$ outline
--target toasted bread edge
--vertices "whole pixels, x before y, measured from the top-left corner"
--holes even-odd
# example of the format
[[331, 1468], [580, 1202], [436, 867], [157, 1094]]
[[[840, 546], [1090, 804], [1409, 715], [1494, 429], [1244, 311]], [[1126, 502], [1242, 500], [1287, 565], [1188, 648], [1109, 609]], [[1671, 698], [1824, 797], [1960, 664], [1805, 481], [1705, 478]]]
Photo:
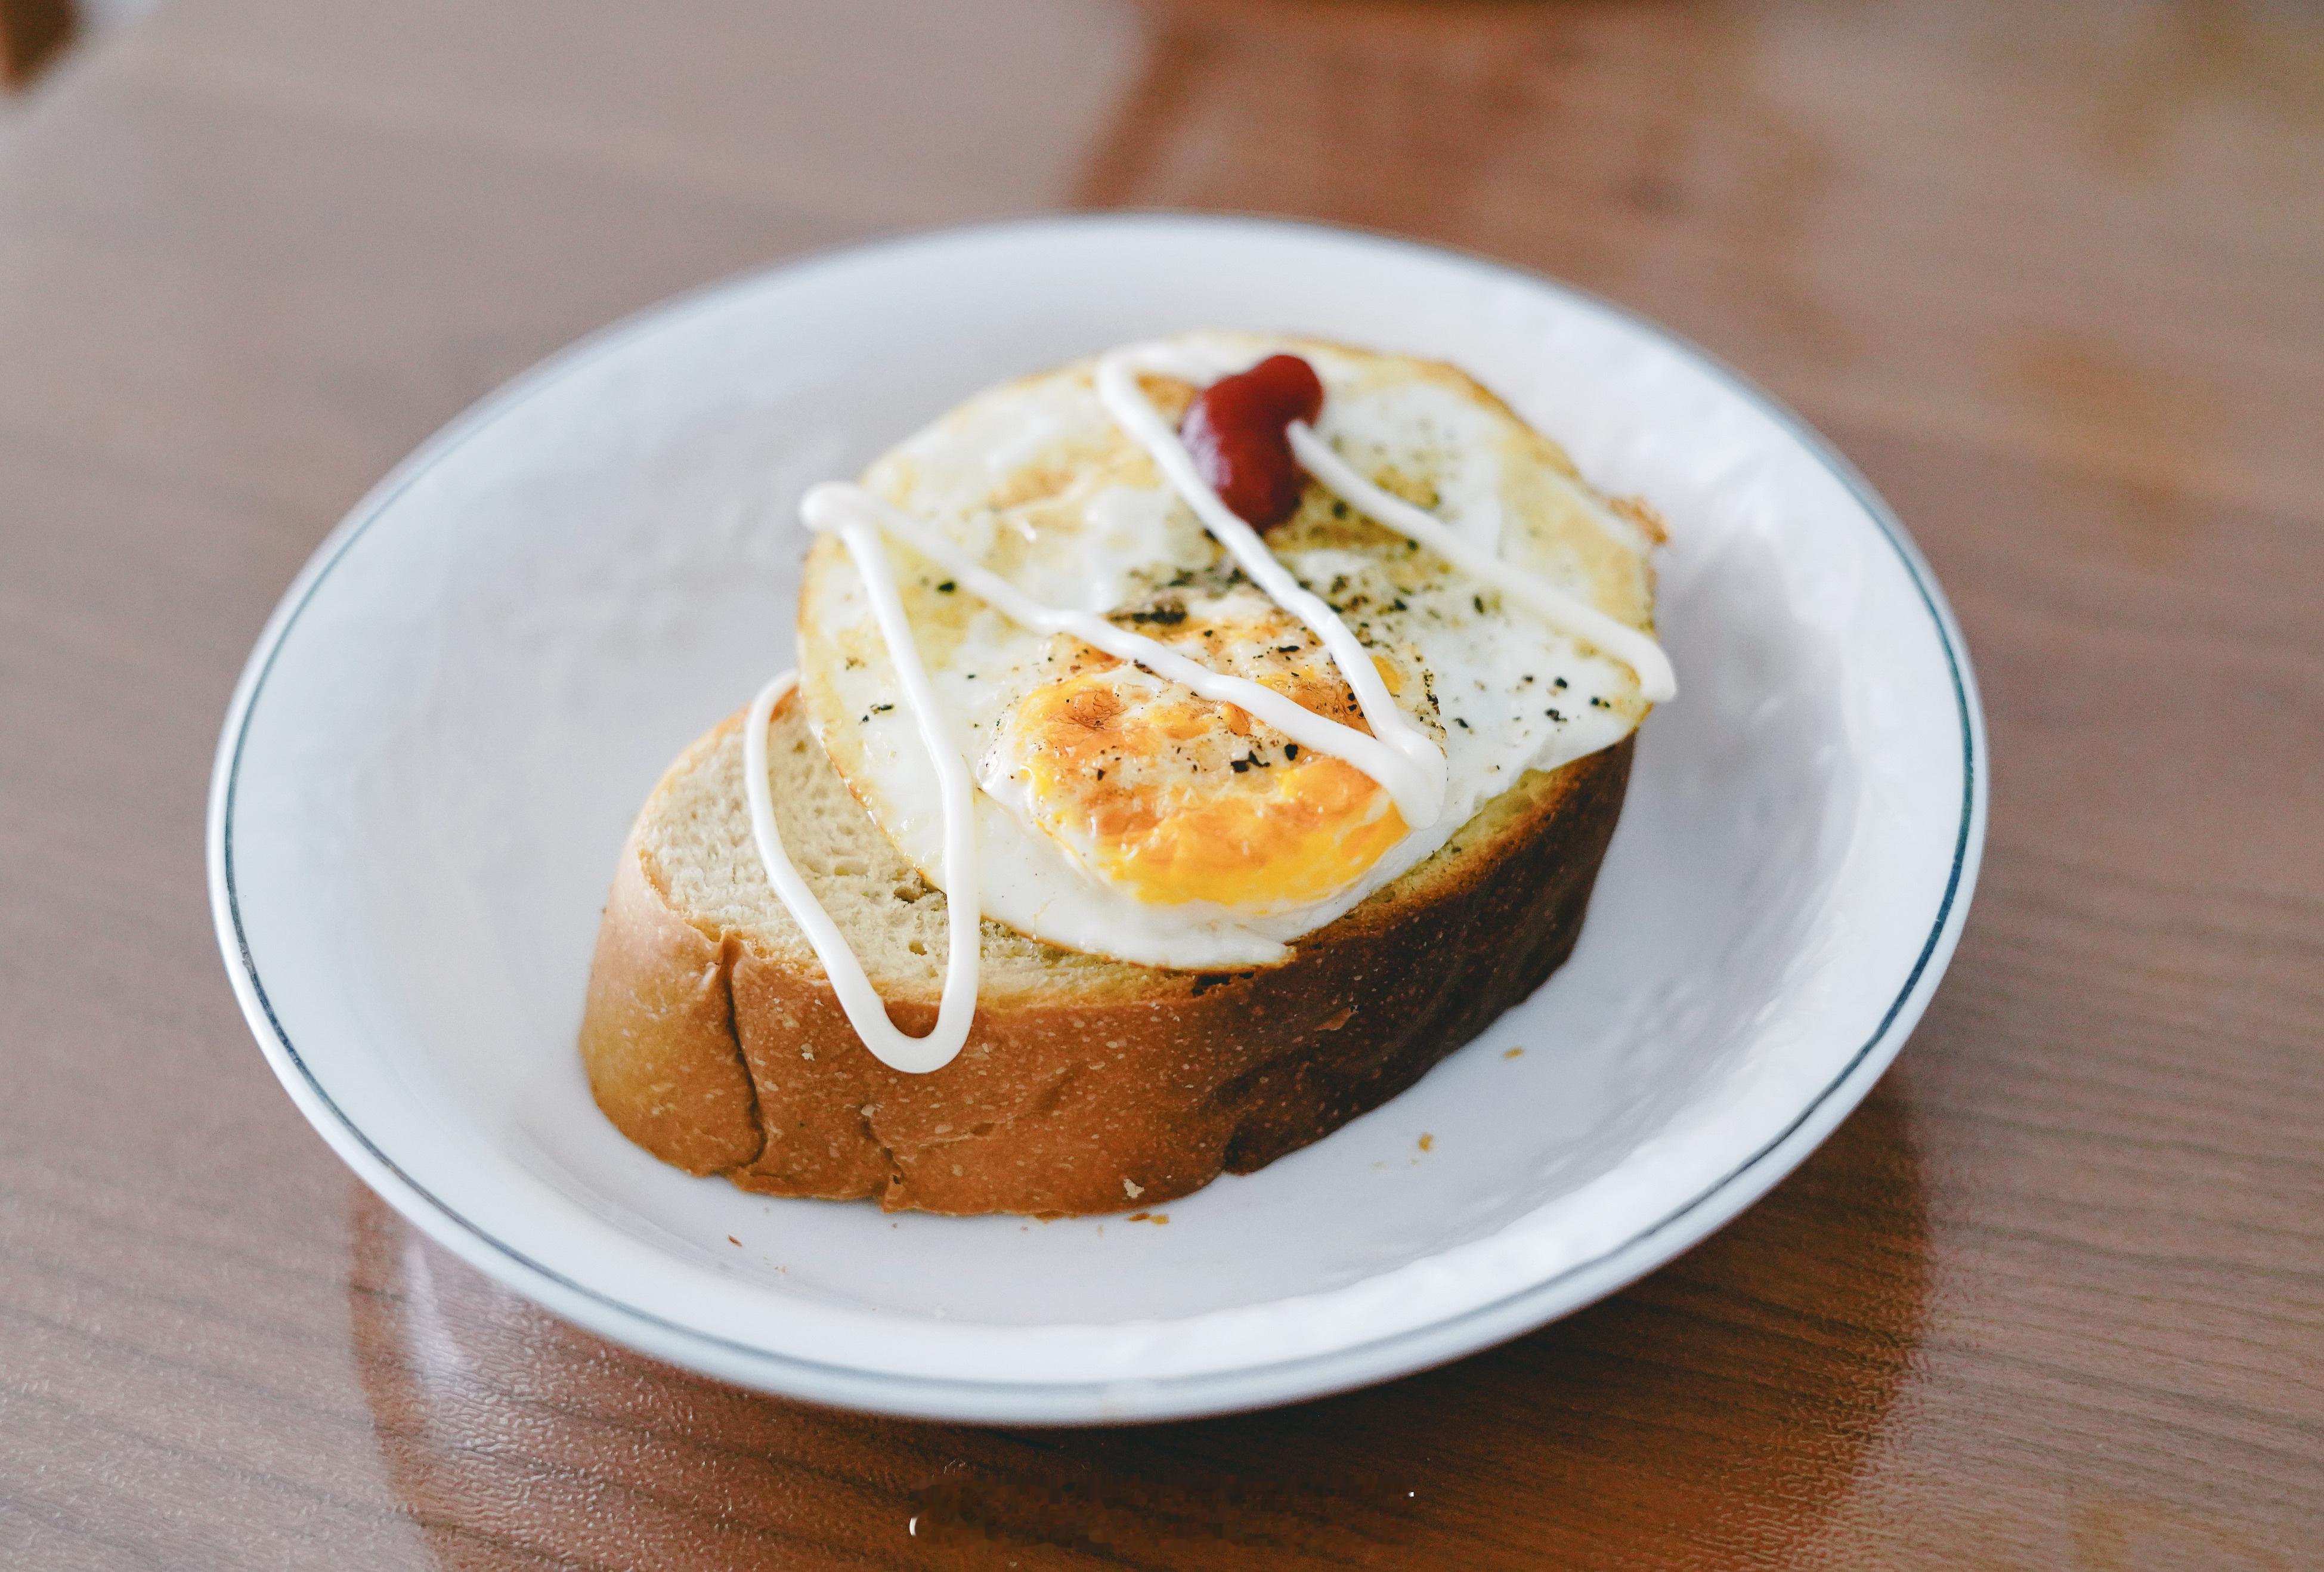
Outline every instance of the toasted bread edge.
[[[596, 943], [580, 1041], [596, 1103], [630, 1140], [690, 1174], [722, 1174], [744, 1189], [783, 1196], [876, 1199], [888, 1209], [1053, 1216], [1150, 1209], [1231, 1173], [1250, 1173], [1389, 1100], [1541, 985], [1571, 954], [1624, 799], [1634, 739], [1521, 781], [1475, 815], [1443, 849], [1334, 922], [1299, 941], [1287, 964], [1249, 972], [1196, 973], [1122, 966], [1104, 987], [985, 1003], [961, 1057], [931, 1076], [896, 1073], [862, 1050], [819, 968], [677, 910], [642, 846], [663, 792], [650, 797], [623, 852]], [[918, 1033], [934, 1023], [932, 1004], [891, 1004], [897, 1025]], [[683, 754], [666, 781], [699, 762], [731, 719]]]

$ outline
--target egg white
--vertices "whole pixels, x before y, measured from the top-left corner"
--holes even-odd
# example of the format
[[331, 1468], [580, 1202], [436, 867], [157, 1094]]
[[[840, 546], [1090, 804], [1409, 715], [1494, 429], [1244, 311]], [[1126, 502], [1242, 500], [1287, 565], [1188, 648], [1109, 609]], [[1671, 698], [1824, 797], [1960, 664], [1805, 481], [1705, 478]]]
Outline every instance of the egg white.
[[[1419, 674], [1397, 702], [1443, 744], [1450, 782], [1445, 809], [1329, 897], [1288, 904], [1155, 903], [1110, 881], [1039, 828], [998, 743], [1017, 704], [1056, 670], [1058, 642], [1008, 622], [893, 540], [887, 549], [944, 717], [982, 786], [976, 807], [984, 915], [1059, 946], [1146, 965], [1205, 969], [1277, 964], [1299, 937], [1322, 927], [1438, 849], [1478, 809], [1534, 769], [1549, 769], [1618, 743], [1646, 712], [1633, 674], [1311, 487], [1299, 516], [1268, 537], [1279, 558], [1370, 646]], [[1188, 612], [1176, 632], [1241, 610], [1257, 596], [1101, 406], [1085, 362], [986, 392], [908, 440], [870, 467], [862, 484], [942, 532], [1026, 592], [1054, 606], [1109, 614], [1165, 605]], [[1635, 626], [1651, 629], [1652, 577], [1640, 529], [1578, 482], [1563, 456], [1468, 379], [1434, 364], [1300, 340], [1201, 333], [1183, 341], [1198, 353], [1241, 365], [1282, 349], [1309, 358], [1327, 388], [1317, 432], [1363, 474], [1432, 510], [1449, 526]], [[835, 541], [816, 542], [801, 596], [801, 690], [812, 728], [853, 794], [908, 860], [941, 888], [943, 849], [936, 784], [853, 567]], [[1158, 402], [1192, 391], [1151, 384]]]

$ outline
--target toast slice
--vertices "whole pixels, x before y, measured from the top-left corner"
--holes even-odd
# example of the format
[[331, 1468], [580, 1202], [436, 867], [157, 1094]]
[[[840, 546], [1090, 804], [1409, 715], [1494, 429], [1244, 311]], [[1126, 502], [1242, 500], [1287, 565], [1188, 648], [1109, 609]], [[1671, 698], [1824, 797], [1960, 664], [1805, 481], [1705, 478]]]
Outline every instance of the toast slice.
[[[1265, 970], [1202, 973], [1147, 967], [1065, 950], [985, 920], [979, 1014], [960, 1058], [930, 1076], [891, 1071], [860, 1045], [804, 936], [765, 882], [749, 825], [740, 714], [690, 746], [650, 796], [623, 849], [595, 949], [580, 1042], [596, 1102], [618, 1128], [657, 1157], [696, 1175], [722, 1174], [746, 1190], [954, 1214], [1080, 1215], [1154, 1206], [1197, 1190], [1222, 1172], [1250, 1173], [1386, 1102], [1541, 984], [1570, 954], [1625, 794], [1632, 739], [1548, 772], [1532, 772], [1472, 817], [1441, 850], [1331, 924], [1299, 940], [1289, 961]], [[945, 897], [924, 881], [858, 805], [807, 728], [795, 693], [777, 707], [769, 747], [776, 816], [786, 849], [855, 950], [899, 1028], [918, 1034], [935, 1022], [945, 943]]]

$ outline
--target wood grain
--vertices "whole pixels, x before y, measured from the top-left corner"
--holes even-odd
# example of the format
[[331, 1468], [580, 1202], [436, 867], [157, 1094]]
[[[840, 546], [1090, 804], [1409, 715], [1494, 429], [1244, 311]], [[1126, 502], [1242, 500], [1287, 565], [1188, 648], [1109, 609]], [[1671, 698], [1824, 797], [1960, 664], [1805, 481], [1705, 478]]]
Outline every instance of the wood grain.
[[[0, 1563], [32, 1567], [1462, 1567], [2292, 1568], [2324, 1551], [2324, 19], [2292, 5], [1415, 0], [861, 0], [353, 4], [180, 0], [74, 62], [0, 146]], [[1628, 1293], [1498, 1351], [1379, 1389], [1260, 1416], [1093, 1435], [926, 1427], [814, 1411], [687, 1378], [558, 1325], [422, 1243], [346, 1176], [275, 1088], [237, 1016], [209, 934], [199, 852], [208, 759], [235, 670], [274, 597], [327, 526], [396, 458], [479, 393], [583, 330], [702, 279], [844, 237], [987, 214], [1109, 204], [1268, 210], [1362, 224], [1473, 248], [1592, 287], [1688, 332], [1802, 409], [1895, 501], [1948, 586], [1980, 667], [1996, 754], [1991, 849], [1960, 957], [1900, 1066], [1819, 1155], [1738, 1224]]]

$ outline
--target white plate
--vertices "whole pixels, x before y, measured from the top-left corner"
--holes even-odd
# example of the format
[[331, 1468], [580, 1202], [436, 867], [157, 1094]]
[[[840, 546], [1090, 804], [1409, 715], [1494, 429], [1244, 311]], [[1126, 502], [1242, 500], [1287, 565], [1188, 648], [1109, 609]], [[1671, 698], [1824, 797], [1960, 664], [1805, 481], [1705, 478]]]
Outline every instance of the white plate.
[[[346, 518], [293, 584], [252, 655], [221, 737], [208, 821], [212, 903], [229, 971], [261, 1046], [302, 1112], [366, 1181], [447, 1248], [549, 1308], [622, 1344], [736, 1382], [834, 1404], [961, 1419], [1062, 1422], [1185, 1415], [1305, 1398], [1444, 1361], [1562, 1316], [1655, 1267], [1734, 1216], [1797, 1163], [1865, 1094], [1923, 1012], [1960, 931], [1984, 836], [1983, 727], [1962, 641], [1923, 561], [1871, 489], [1793, 416], [1699, 351], [1596, 299], [1475, 259], [1365, 236], [1267, 222], [1151, 216], [1047, 219], [919, 236], [819, 257], [709, 288], [599, 334], [495, 394], [420, 449]], [[1293, 329], [1459, 363], [1563, 442], [1600, 486], [1648, 497], [1672, 522], [1659, 613], [1683, 691], [1643, 728], [1628, 802], [1577, 953], [1547, 986], [1390, 1105], [1273, 1167], [1169, 1206], [1167, 1225], [885, 1216], [871, 1206], [771, 1200], [678, 1174], [628, 1143], [593, 1106], [574, 1042], [599, 907], [630, 818], [668, 760], [790, 657], [803, 487], [844, 475], [972, 391], [1129, 339], [1196, 326]]]

